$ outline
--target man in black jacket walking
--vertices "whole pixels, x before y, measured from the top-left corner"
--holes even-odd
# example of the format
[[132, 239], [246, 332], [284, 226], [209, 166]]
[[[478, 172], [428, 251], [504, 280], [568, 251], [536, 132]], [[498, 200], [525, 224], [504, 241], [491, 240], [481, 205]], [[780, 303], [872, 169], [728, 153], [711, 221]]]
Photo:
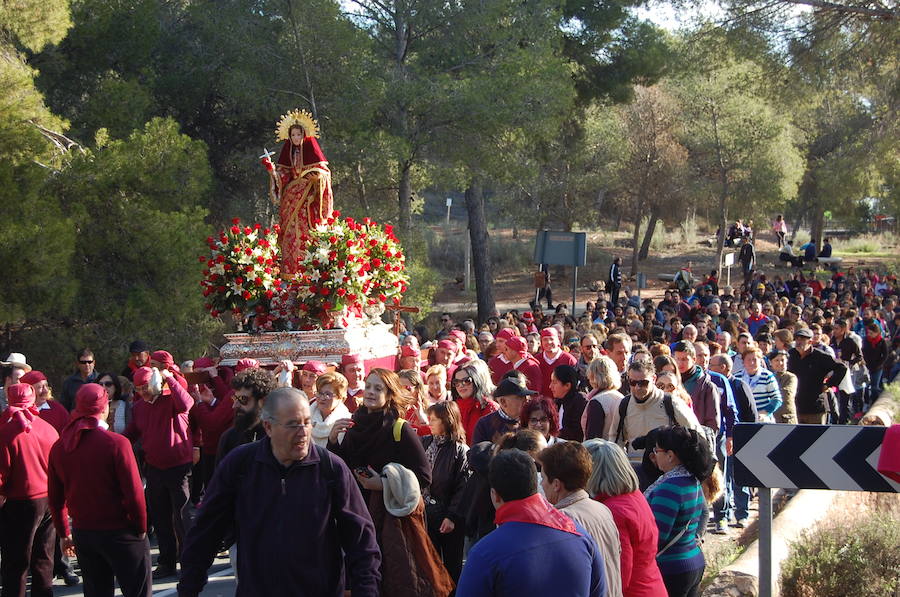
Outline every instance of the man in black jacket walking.
[[615, 257], [610, 267], [607, 284], [607, 290], [609, 291], [611, 308], [613, 308], [618, 304], [619, 294], [622, 285], [621, 264], [621, 257]]
[[797, 376], [798, 384], [795, 402], [799, 424], [826, 424], [829, 407], [828, 392], [827, 386], [839, 385], [847, 371], [847, 367], [823, 351], [812, 347], [812, 332], [807, 328], [802, 328], [794, 334], [796, 346], [788, 352], [788, 370]]

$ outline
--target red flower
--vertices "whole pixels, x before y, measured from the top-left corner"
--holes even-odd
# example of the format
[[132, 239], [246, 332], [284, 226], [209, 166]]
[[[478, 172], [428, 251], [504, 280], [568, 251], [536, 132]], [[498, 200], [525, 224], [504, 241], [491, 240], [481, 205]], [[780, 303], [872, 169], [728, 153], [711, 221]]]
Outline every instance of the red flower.
[[244, 234], [249, 235], [252, 231], [252, 229], [248, 226], [247, 226], [243, 228]]
[[233, 217], [231, 221], [233, 225], [237, 225], [240, 224], [240, 218], [237, 217]]
[[232, 226], [230, 229], [231, 233], [236, 235], [240, 233], [240, 229], [236, 226]]
[[241, 285], [244, 283], [244, 279], [242, 277], [238, 277], [235, 279], [235, 283], [239, 285]]
[[269, 235], [271, 231], [268, 227], [263, 230], [264, 235]]
[[339, 296], [343, 297], [346, 293], [346, 289], [344, 288], [339, 288], [336, 292], [338, 295]]
[[332, 213], [332, 217], [334, 218], [338, 218], [341, 216], [341, 212], [338, 210], [333, 210]]
[[324, 296], [328, 296], [330, 295], [330, 291], [327, 287], [323, 287], [321, 290], [321, 295]]
[[215, 318], [219, 316], [219, 312], [216, 310], [211, 310], [210, 313], [211, 316]]
[[259, 223], [255, 223], [253, 227], [255, 231], [256, 230], [258, 230], [262, 227], [261, 226]]
[[354, 244], [354, 241], [352, 240], [348, 240], [346, 241], [346, 245], [348, 248], [352, 248]]
[[252, 255], [253, 251], [250, 247], [247, 247], [244, 251], [245, 254], [249, 256], [250, 255]]
[[257, 286], [261, 286], [263, 285], [263, 281], [261, 277], [256, 277], [254, 281], [255, 285]]
[[329, 237], [329, 242], [332, 244], [336, 244], [337, 242], [337, 237], [333, 235]]
[[274, 295], [274, 291], [271, 290], [271, 289], [265, 291], [265, 295], [267, 299], [271, 299]]
[[246, 300], [249, 300], [251, 297], [252, 296], [250, 292], [246, 290], [245, 289], [242, 293], [242, 298]]
[[280, 233], [281, 228], [279, 224], [275, 224], [273, 228], [273, 229], [276, 233]]
[[329, 311], [332, 309], [332, 305], [329, 301], [325, 301], [322, 306], [325, 311]]
[[382, 261], [378, 258], [376, 258], [372, 260], [372, 266], [376, 268], [380, 268], [382, 264]]
[[371, 239], [369, 242], [370, 246], [374, 247], [378, 245], [378, 241], [375, 239]]

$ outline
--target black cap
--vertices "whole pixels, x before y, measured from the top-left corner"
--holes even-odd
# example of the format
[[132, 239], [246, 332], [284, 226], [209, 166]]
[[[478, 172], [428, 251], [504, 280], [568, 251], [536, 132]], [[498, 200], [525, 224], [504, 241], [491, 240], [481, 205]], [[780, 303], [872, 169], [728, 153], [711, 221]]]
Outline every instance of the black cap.
[[149, 352], [149, 346], [141, 340], [134, 340], [129, 346], [129, 352], [132, 353]]
[[503, 380], [502, 380], [495, 390], [493, 395], [496, 398], [513, 395], [523, 397], [525, 397], [537, 394], [537, 392], [530, 390], [525, 386], [520, 384], [517, 380], [508, 378]]
[[794, 336], [797, 337], [813, 338], [813, 334], [811, 330], [808, 328], [801, 328], [801, 329], [796, 332], [795, 332]]

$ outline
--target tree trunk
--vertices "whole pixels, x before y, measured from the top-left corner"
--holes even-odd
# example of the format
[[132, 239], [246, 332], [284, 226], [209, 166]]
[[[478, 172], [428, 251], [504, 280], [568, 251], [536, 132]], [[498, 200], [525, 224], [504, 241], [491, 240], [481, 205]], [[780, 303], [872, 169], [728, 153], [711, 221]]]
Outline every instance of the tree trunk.
[[640, 212], [636, 213], [633, 232], [632, 252], [631, 269], [631, 276], [636, 277], [638, 271], [637, 267], [638, 263], [638, 253], [639, 249], [638, 245], [639, 241], [639, 231], [641, 219]]
[[406, 162], [401, 164], [398, 198], [399, 208], [398, 226], [401, 236], [405, 236], [411, 229], [411, 162]]
[[646, 260], [648, 256], [649, 248], [655, 229], [659, 219], [659, 208], [654, 206], [651, 210], [648, 223], [648, 226], [643, 238], [638, 255], [638, 260]]
[[810, 226], [811, 240], [815, 245], [817, 249], [817, 253], [822, 244], [821, 243], [824, 232], [825, 223], [824, 222], [824, 206], [821, 201], [816, 200], [813, 206]]
[[472, 250], [472, 262], [475, 282], [477, 303], [477, 319], [479, 323], [484, 323], [494, 312], [496, 308], [492, 290], [492, 271], [489, 239], [484, 208], [484, 203], [481, 183], [477, 178], [473, 178], [465, 193], [470, 238]]
[[363, 174], [362, 162], [358, 161], [356, 165], [356, 175], [357, 181], [358, 197], [365, 213], [370, 213], [371, 211], [367, 197], [365, 181]]
[[727, 233], [727, 201], [730, 189], [729, 190], [728, 170], [726, 166], [722, 152], [722, 147], [718, 133], [718, 113], [714, 110], [711, 115], [715, 139], [717, 159], [721, 187], [719, 197], [719, 234], [717, 240], [716, 260], [714, 267], [717, 271], [721, 269], [723, 257], [725, 237]]

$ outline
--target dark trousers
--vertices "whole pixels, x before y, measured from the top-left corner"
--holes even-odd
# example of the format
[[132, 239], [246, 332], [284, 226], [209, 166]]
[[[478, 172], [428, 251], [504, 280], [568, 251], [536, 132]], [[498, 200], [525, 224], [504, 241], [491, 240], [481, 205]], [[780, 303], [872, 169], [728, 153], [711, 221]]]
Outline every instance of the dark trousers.
[[618, 303], [619, 297], [619, 293], [621, 288], [621, 284], [615, 284], [610, 281], [609, 286], [610, 302], [612, 306], [609, 306], [611, 312]]
[[66, 574], [74, 574], [74, 568], [69, 557], [65, 555], [61, 548], [61, 539], [57, 539], [54, 550], [54, 576], [62, 576]]
[[667, 575], [663, 575], [663, 580], [668, 593], [668, 597], [697, 597], [704, 570], [702, 567], [701, 569], [679, 574]]
[[463, 559], [463, 553], [465, 538], [464, 528], [462, 524], [457, 525], [455, 529], [451, 533], [443, 534], [439, 532], [440, 521], [437, 525], [429, 524], [428, 529], [428, 533], [433, 545], [441, 557], [445, 567], [455, 583], [458, 582], [462, 567]]
[[184, 511], [190, 496], [189, 475], [192, 465], [189, 463], [166, 469], [160, 469], [147, 465], [145, 473], [147, 482], [146, 488], [148, 507], [152, 515], [157, 535], [159, 551], [158, 565], [174, 568], [179, 558], [185, 530]]
[[132, 531], [124, 530], [79, 530], [75, 529], [73, 536], [83, 577], [83, 589], [85, 597], [114, 597], [116, 579], [124, 597], [152, 597], [152, 588], [150, 547], [146, 536], [140, 537]]
[[53, 593], [53, 554], [56, 535], [51, 519], [47, 497], [31, 500], [8, 500], [0, 510], [0, 575], [2, 579], [2, 597], [25, 597], [28, 572], [32, 577], [31, 597], [51, 597]]

